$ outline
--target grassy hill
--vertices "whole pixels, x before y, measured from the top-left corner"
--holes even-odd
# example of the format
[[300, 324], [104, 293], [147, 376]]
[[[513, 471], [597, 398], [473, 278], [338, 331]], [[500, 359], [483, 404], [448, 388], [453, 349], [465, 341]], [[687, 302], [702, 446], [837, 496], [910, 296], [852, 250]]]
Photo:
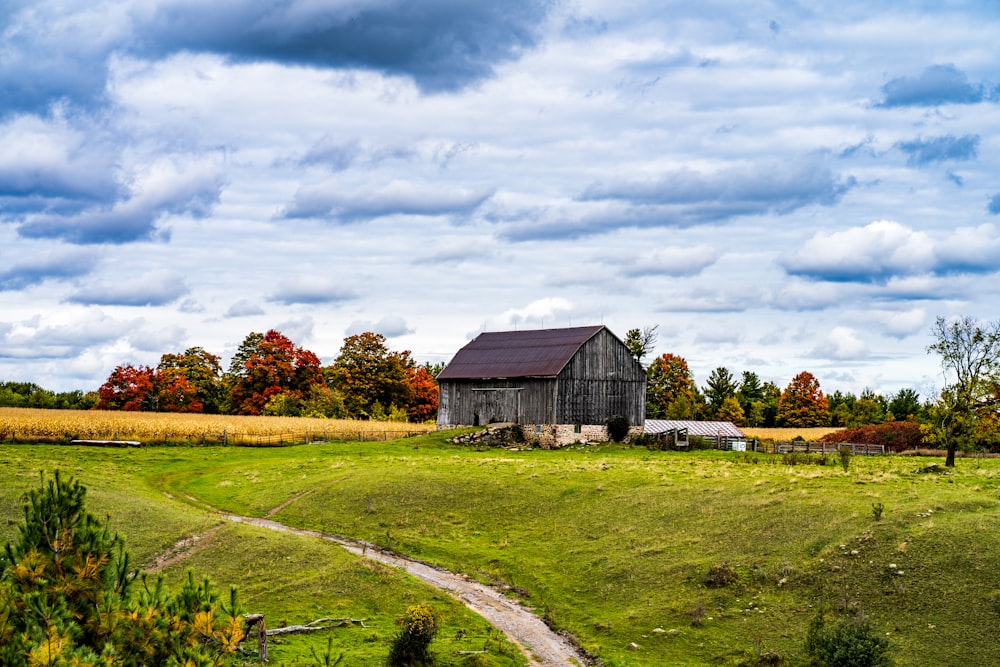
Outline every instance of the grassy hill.
[[[757, 654], [772, 651], [788, 665], [805, 664], [802, 639], [817, 610], [861, 610], [889, 639], [897, 665], [1000, 664], [1000, 646], [995, 641], [1000, 570], [997, 567], [1000, 460], [960, 459], [957, 470], [950, 474], [927, 468], [936, 461], [906, 457], [853, 458], [846, 473], [835, 456], [822, 465], [747, 453], [655, 452], [622, 446], [580, 447], [557, 451], [473, 450], [446, 444], [441, 434], [388, 443], [344, 443], [278, 449], [192, 448], [101, 450], [74, 447], [0, 446], [0, 533], [13, 532], [22, 490], [36, 483], [38, 470], [60, 467], [90, 486], [95, 512], [110, 512], [141, 561], [215, 522], [205, 506], [259, 516], [281, 507], [272, 518], [288, 524], [362, 539], [511, 589], [551, 622], [571, 633], [607, 666], [740, 664]], [[244, 606], [296, 624], [323, 615], [371, 617], [374, 630], [334, 631], [334, 642], [348, 656], [382, 656], [392, 632], [392, 619], [412, 602], [432, 599], [449, 616], [448, 635], [476, 624], [460, 607], [393, 572], [358, 562], [333, 547], [226, 525], [198, 547], [191, 558], [167, 570], [176, 581], [188, 567], [243, 590]], [[286, 658], [296, 660], [309, 652], [289, 639]], [[490, 641], [481, 625], [470, 632]]]

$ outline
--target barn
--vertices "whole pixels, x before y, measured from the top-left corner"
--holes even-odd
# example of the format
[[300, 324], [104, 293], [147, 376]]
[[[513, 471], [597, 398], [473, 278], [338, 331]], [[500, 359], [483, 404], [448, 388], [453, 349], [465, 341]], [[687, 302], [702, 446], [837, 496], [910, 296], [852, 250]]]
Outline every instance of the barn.
[[438, 376], [440, 396], [437, 427], [475, 426], [502, 422], [520, 424], [528, 437], [551, 447], [581, 441], [608, 439], [607, 423], [611, 418], [624, 417], [632, 434], [642, 432], [645, 407], [646, 376], [642, 367], [619, 338], [603, 325], [569, 328], [482, 333], [462, 348]]

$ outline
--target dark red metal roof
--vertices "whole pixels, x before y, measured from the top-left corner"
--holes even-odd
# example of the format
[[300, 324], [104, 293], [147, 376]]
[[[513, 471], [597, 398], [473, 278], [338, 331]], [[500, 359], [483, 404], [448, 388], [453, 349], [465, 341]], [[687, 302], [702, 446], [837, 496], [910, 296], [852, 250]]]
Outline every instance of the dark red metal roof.
[[482, 333], [459, 350], [452, 360], [439, 375], [437, 379], [474, 379], [555, 376], [561, 371], [583, 344], [604, 328], [602, 325], [570, 328]]

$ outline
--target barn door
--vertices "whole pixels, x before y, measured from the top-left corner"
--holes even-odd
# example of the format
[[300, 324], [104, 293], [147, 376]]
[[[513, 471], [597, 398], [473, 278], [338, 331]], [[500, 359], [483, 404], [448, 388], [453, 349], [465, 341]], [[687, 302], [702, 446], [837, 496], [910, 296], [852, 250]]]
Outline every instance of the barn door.
[[520, 388], [489, 388], [474, 390], [474, 412], [476, 425], [485, 425], [491, 423], [507, 422], [518, 423], [519, 419]]

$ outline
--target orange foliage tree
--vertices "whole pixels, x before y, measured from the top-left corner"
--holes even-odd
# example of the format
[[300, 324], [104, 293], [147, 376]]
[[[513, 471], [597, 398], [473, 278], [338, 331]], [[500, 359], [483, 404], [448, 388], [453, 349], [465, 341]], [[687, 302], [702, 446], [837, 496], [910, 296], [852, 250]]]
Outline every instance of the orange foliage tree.
[[312, 385], [325, 385], [319, 358], [312, 352], [296, 345], [286, 336], [275, 330], [269, 330], [266, 334], [252, 333], [247, 336], [234, 357], [228, 376], [231, 412], [238, 414], [260, 415], [270, 400], [283, 393], [291, 400], [300, 401], [309, 394]]
[[653, 361], [647, 370], [647, 404], [646, 409], [647, 417], [662, 419], [689, 419], [694, 418], [696, 407], [695, 393], [696, 388], [686, 360], [682, 357], [669, 353], [664, 353]]
[[407, 408], [409, 420], [413, 422], [422, 422], [435, 418], [438, 409], [439, 395], [439, 388], [435, 378], [425, 367], [408, 367], [407, 372], [407, 378], [413, 392], [411, 402]]
[[830, 425], [830, 414], [827, 400], [820, 388], [819, 382], [811, 373], [804, 371], [794, 377], [782, 393], [778, 403], [777, 422], [778, 426], [797, 427], [805, 427], [826, 426]]

